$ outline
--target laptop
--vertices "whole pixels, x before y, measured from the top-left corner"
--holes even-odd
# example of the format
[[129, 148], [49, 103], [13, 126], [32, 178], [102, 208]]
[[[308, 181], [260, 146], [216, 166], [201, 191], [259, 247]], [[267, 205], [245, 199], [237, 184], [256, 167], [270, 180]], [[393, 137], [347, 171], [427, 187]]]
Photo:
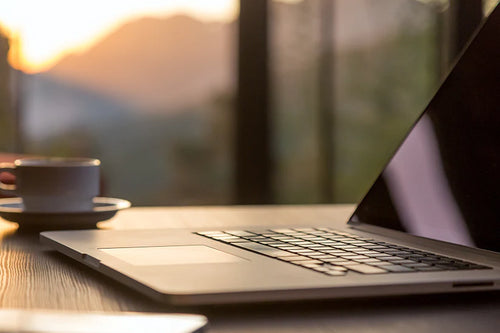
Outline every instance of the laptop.
[[457, 292], [500, 289], [500, 107], [499, 98], [500, 52], [498, 36], [500, 29], [500, 11], [497, 7], [485, 22], [366, 195], [347, 222], [322, 220], [316, 227], [293, 225], [285, 228], [245, 226], [229, 230], [217, 228], [209, 230], [91, 230], [42, 232], [41, 242], [100, 272], [157, 300], [178, 305], [185, 305], [339, 298]]

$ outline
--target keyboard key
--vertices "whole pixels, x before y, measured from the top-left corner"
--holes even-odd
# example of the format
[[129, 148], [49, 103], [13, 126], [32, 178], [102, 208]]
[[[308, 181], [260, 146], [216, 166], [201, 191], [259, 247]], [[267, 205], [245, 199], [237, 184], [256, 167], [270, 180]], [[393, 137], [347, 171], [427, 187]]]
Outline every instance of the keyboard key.
[[261, 241], [263, 242], [259, 242], [259, 243], [267, 245], [274, 247], [290, 247], [290, 244], [282, 242], [270, 241]]
[[314, 249], [318, 251], [325, 252], [331, 249], [328, 247], [326, 247], [322, 246], [324, 247], [315, 247]]
[[328, 258], [320, 259], [324, 262], [335, 264], [342, 262], [346, 262], [346, 260], [342, 258], [334, 257], [330, 258]]
[[279, 237], [271, 237], [274, 239], [279, 240], [283, 242], [292, 242], [296, 240], [295, 238]]
[[351, 260], [365, 259], [369, 259], [368, 258], [367, 256], [359, 255], [340, 255], [340, 257]]
[[377, 262], [369, 263], [370, 265], [377, 266], [381, 266], [394, 265], [390, 262], [382, 261]]
[[352, 265], [359, 265], [359, 263], [354, 261], [344, 261], [340, 262], [335, 262], [335, 265], [343, 266], [347, 266], [348, 267]]
[[384, 266], [378, 266], [391, 272], [411, 272], [415, 270], [413, 269], [408, 267], [396, 265], [388, 265]]
[[288, 241], [288, 242], [296, 244], [299, 243], [304, 243], [308, 244], [306, 243], [315, 244], [313, 243], [303, 241], [305, 240], [295, 238], [295, 239]]
[[330, 247], [325, 247], [324, 245], [320, 244], [313, 244], [308, 246], [307, 247], [307, 248], [316, 249], [330, 249]]
[[411, 260], [405, 259], [401, 260], [392, 260], [390, 261], [394, 264], [403, 265], [416, 263], [416, 262]]
[[412, 267], [412, 268], [417, 270], [418, 271], [444, 271], [445, 269], [440, 267], [434, 266], [428, 266], [426, 267]]
[[414, 254], [413, 253], [406, 251], [395, 251], [397, 252], [393, 252], [392, 254], [397, 256], [404, 257], [410, 256]]
[[328, 264], [329, 265], [324, 265], [329, 268], [329, 270], [341, 271], [342, 272], [347, 272], [348, 269], [344, 267], [340, 266], [339, 266]]
[[350, 270], [357, 271], [355, 272], [366, 274], [373, 274], [386, 273], [388, 272], [384, 269], [379, 267], [374, 267], [369, 265], [363, 264], [358, 264], [354, 265], [349, 265], [347, 268]]
[[221, 235], [225, 235], [224, 232], [220, 231], [200, 231], [202, 232], [197, 232], [197, 234], [201, 235], [210, 236]]
[[431, 265], [424, 263], [408, 263], [410, 264], [405, 264], [403, 265], [411, 268], [428, 267], [432, 267]]
[[271, 240], [271, 238], [264, 237], [260, 236], [249, 236], [244, 238], [248, 238], [247, 239], [255, 242]]
[[327, 259], [329, 259], [333, 257], [330, 255], [324, 254], [320, 254], [322, 255], [309, 255], [309, 257], [316, 259], [322, 260]]
[[404, 258], [399, 257], [395, 256], [392, 256], [388, 257], [380, 257], [377, 259], [381, 260], [393, 262], [396, 261], [404, 260]]
[[281, 249], [289, 250], [292, 249], [302, 249], [302, 248], [291, 244], [285, 243], [278, 243], [274, 242], [270, 243], [265, 242], [261, 242], [259, 243], [264, 244]]
[[370, 256], [374, 254], [376, 254], [376, 255], [380, 254], [379, 252], [367, 250], [362, 250], [364, 251], [357, 251], [356, 253], [365, 255]]
[[326, 250], [322, 252], [324, 252], [337, 255], [344, 254], [350, 253], [349, 252], [337, 249], [332, 249], [330, 250]]
[[396, 253], [401, 252], [399, 249], [389, 248], [388, 249], [384, 249], [382, 252], [390, 254], [392, 254]]
[[333, 270], [329, 270], [325, 272], [324, 273], [331, 276], [344, 276], [347, 272]]
[[351, 244], [359, 246], [368, 245], [369, 245], [371, 244], [363, 241], [357, 240], [355, 240], [351, 242]]
[[283, 256], [278, 258], [285, 261], [293, 262], [302, 261], [307, 261], [311, 260], [310, 258], [302, 256]]
[[311, 260], [307, 261], [302, 261], [294, 262], [295, 264], [307, 267], [307, 265], [319, 265], [323, 264], [323, 262], [318, 260]]
[[381, 253], [378, 253], [374, 254], [367, 254], [367, 256], [377, 258], [381, 259], [379, 258], [381, 257], [387, 257], [387, 254]]
[[316, 259], [321, 259], [330, 258], [332, 257], [328, 254], [320, 253], [315, 253], [313, 254], [309, 254], [306, 256]]
[[356, 249], [357, 247], [351, 245], [347, 245], [348, 244], [344, 245], [339, 245], [335, 247], [343, 250], [353, 249]]
[[233, 235], [243, 237], [248, 236], [252, 236], [256, 235], [254, 234], [253, 233], [241, 230], [228, 230], [223, 232]]
[[365, 245], [364, 248], [373, 249], [375, 249], [379, 251], [386, 249], [388, 248], [386, 247], [381, 245], [377, 245], [373, 244], [375, 245]]
[[330, 271], [327, 267], [321, 266], [316, 266], [312, 267], [309, 267], [316, 271], [322, 272], [326, 272]]
[[[443, 260], [439, 258], [429, 258], [424, 257], [420, 258], [417, 258], [418, 261], [433, 264], [438, 264], [436, 263], [443, 264], [447, 264], [451, 263], [451, 261], [445, 260]], [[409, 259], [412, 259], [414, 257], [409, 257]]]
[[351, 249], [348, 250], [350, 251], [355, 252], [362, 251], [366, 251], [370, 249], [366, 249], [366, 248], [351, 244], [348, 244], [355, 247]]
[[302, 237], [302, 238], [307, 240], [310, 241], [314, 242], [323, 240], [327, 240], [325, 238], [319, 237]]
[[268, 232], [269, 233], [265, 233], [257, 234], [255, 235], [260, 235], [260, 236], [272, 238], [273, 237], [283, 237], [285, 236], [281, 234]]
[[356, 259], [356, 261], [369, 264], [382, 262], [383, 261], [373, 258], [368, 258], [366, 259]]
[[326, 239], [328, 240], [325, 240], [317, 241], [317, 243], [328, 245], [340, 245], [343, 243], [336, 242], [332, 240]]
[[292, 252], [297, 253], [305, 255], [309, 254], [313, 254], [317, 252], [315, 251], [313, 251], [308, 249], [302, 248], [304, 249], [290, 250], [290, 252]]
[[211, 236], [214, 238], [218, 240], [225, 241], [235, 240], [239, 240], [242, 239], [238, 237], [225, 234], [226, 235], [220, 236]]
[[234, 239], [233, 238], [229, 239], [222, 239], [221, 241], [228, 243], [237, 243], [248, 242], [248, 240], [242, 238], [238, 238]]
[[302, 249], [293, 250], [295, 249], [288, 250], [286, 251], [294, 253], [298, 255], [302, 255], [304, 251], [308, 251], [307, 250], [300, 248]]
[[359, 248], [357, 249], [350, 249], [350, 251], [356, 253], [356, 254], [365, 255], [365, 253], [367, 250], [363, 248]]
[[407, 259], [414, 260], [420, 260], [426, 257], [422, 255], [413, 254], [408, 256], [407, 255]]
[[257, 252], [273, 257], [290, 256], [295, 255], [295, 254], [285, 251], [280, 250], [267, 246], [259, 244], [248, 242], [246, 243], [236, 243], [235, 245], [252, 251]]

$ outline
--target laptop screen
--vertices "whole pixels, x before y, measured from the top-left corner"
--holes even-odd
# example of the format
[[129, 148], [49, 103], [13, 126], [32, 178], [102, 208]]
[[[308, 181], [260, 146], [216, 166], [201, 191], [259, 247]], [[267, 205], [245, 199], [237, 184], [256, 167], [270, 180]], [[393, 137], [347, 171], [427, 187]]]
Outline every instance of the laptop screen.
[[404, 231], [415, 235], [500, 252], [500, 87], [499, 83], [500, 69], [500, 10], [498, 6], [489, 17], [390, 161], [351, 217], [351, 221]]

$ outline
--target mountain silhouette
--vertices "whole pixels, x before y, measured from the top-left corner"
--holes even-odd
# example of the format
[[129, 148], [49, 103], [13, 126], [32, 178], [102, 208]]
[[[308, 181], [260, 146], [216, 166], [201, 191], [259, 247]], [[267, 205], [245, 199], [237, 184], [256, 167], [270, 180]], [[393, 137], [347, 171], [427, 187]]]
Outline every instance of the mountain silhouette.
[[172, 112], [200, 105], [216, 94], [230, 90], [235, 77], [233, 63], [235, 48], [233, 44], [233, 23], [203, 22], [184, 15], [178, 15], [167, 18], [142, 18], [123, 25], [83, 53], [70, 55], [64, 58], [46, 73], [55, 78], [110, 96], [141, 110], [147, 110], [161, 112]]
[[[200, 21], [185, 14], [166, 17], [144, 17], [124, 24], [99, 41], [91, 48], [81, 53], [68, 55], [60, 61], [45, 74], [55, 79], [68, 82], [72, 86], [95, 92], [113, 98], [135, 110], [165, 113], [176, 112], [199, 107], [220, 95], [234, 92], [236, 80], [236, 23], [210, 22]], [[336, 2], [332, 42], [339, 53], [354, 49], [364, 49], [376, 46], [381, 40], [393, 38], [404, 27], [422, 25], [422, 10], [416, 11], [419, 4], [395, 3], [391, 0], [379, 1], [376, 5], [370, 0]], [[314, 12], [320, 8], [307, 2], [289, 3], [273, 2], [270, 35], [272, 71], [278, 71], [277, 77], [288, 77], [278, 69], [284, 66], [290, 69], [309, 67], [317, 61], [319, 24], [320, 15]]]

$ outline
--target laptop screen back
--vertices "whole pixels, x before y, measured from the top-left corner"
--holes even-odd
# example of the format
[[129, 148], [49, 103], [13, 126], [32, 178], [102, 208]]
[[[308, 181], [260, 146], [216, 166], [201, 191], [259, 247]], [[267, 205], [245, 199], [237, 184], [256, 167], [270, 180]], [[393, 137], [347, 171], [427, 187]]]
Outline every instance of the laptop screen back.
[[438, 91], [420, 118], [360, 204], [350, 220], [407, 232], [416, 235], [500, 252], [500, 87], [499, 83], [500, 69], [500, 9], [496, 7]]

